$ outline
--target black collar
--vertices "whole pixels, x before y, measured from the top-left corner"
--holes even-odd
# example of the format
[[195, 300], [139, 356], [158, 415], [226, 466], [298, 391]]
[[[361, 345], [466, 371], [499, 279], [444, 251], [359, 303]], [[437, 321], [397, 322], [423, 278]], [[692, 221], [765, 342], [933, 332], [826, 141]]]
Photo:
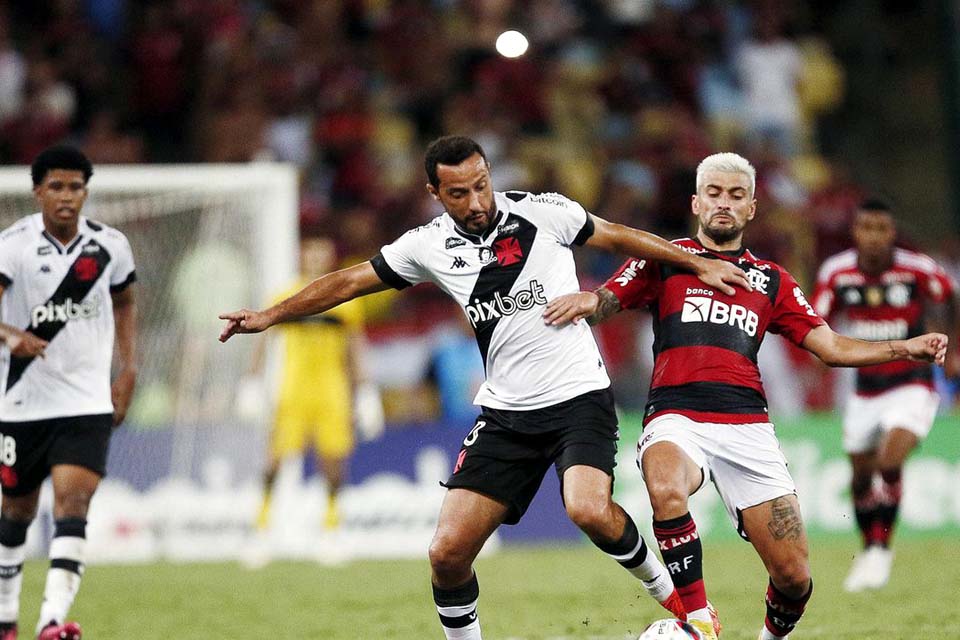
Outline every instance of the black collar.
[[699, 238], [693, 237], [693, 241], [706, 251], [719, 255], [736, 258], [742, 257], [747, 251], [745, 247], [741, 245], [740, 249], [722, 251], [710, 249], [704, 246]]
[[79, 246], [81, 242], [84, 238], [82, 234], [78, 232], [77, 236], [73, 239], [69, 245], [65, 246], [51, 234], [44, 229], [42, 231], [42, 236], [56, 249], [59, 254], [63, 254], [65, 253], [69, 255], [75, 248]]
[[496, 216], [484, 233], [479, 235], [475, 234], [471, 234], [461, 229], [454, 219], [454, 226], [455, 230], [459, 235], [475, 244], [481, 244], [490, 237], [493, 232], [495, 231], [503, 216], [503, 213], [498, 209]]

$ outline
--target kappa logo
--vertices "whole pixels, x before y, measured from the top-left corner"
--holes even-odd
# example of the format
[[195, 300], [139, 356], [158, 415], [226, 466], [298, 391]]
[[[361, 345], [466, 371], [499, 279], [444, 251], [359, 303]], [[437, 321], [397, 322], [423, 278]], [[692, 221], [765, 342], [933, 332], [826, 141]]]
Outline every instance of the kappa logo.
[[497, 241], [493, 244], [497, 260], [500, 266], [508, 266], [514, 264], [519, 263], [523, 257], [522, 249], [518, 240], [513, 237], [507, 237]]
[[445, 247], [447, 250], [466, 245], [466, 240], [461, 238], [453, 237], [448, 237], [445, 242]]
[[468, 266], [468, 262], [459, 256], [454, 258], [453, 262], [450, 268], [453, 269], [464, 268]]
[[49, 274], [52, 270], [50, 266], [46, 264], [42, 264], [39, 269], [40, 273]]

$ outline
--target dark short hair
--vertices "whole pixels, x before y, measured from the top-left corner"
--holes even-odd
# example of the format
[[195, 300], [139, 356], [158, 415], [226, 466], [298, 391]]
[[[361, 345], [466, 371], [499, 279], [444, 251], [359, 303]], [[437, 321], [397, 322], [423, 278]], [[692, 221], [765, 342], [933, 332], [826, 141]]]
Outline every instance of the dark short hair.
[[891, 204], [886, 200], [876, 196], [863, 199], [858, 207], [858, 210], [885, 213], [892, 215], [893, 211]]
[[486, 160], [486, 156], [480, 145], [472, 139], [464, 136], [450, 135], [441, 137], [431, 142], [427, 148], [425, 156], [425, 168], [429, 182], [436, 189], [439, 185], [437, 170], [438, 164], [449, 165], [457, 165], [473, 155], [478, 154]]
[[74, 170], [82, 172], [85, 185], [93, 174], [93, 167], [88, 158], [77, 148], [67, 145], [56, 145], [47, 148], [37, 155], [31, 166], [31, 175], [34, 186], [39, 186], [43, 181], [49, 171], [58, 169], [67, 170]]

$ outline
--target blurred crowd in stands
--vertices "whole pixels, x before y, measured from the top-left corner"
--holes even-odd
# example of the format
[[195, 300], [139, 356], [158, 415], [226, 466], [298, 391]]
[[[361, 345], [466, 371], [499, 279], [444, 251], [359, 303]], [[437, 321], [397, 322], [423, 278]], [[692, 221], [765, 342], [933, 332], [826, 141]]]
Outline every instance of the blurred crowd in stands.
[[[689, 233], [689, 201], [698, 160], [717, 150], [740, 151], [757, 166], [759, 214], [747, 238], [753, 252], [784, 264], [808, 289], [820, 260], [846, 246], [849, 215], [865, 194], [843, 163], [830, 156], [829, 114], [844, 101], [845, 74], [804, 3], [779, 0], [708, 2], [692, 0], [120, 0], [52, 0], [48, 2], [0, 2], [0, 164], [27, 164], [39, 149], [66, 136], [81, 145], [95, 163], [286, 161], [301, 168], [301, 220], [303, 232], [333, 234], [345, 259], [367, 258], [400, 232], [439, 213], [423, 187], [422, 151], [430, 140], [446, 132], [476, 137], [489, 154], [496, 188], [563, 192], [602, 217], [674, 237]], [[389, 319], [418, 324], [434, 316], [423, 309], [452, 310], [429, 290], [399, 297]], [[583, 286], [598, 285], [617, 265], [620, 259], [583, 252], [580, 256]], [[494, 51], [496, 36], [508, 28], [523, 31], [532, 43], [526, 56], [509, 60]], [[953, 237], [943, 262], [957, 274], [960, 241]], [[628, 367], [635, 354], [608, 353], [613, 369]], [[613, 323], [604, 340], [614, 342], [622, 328]]]

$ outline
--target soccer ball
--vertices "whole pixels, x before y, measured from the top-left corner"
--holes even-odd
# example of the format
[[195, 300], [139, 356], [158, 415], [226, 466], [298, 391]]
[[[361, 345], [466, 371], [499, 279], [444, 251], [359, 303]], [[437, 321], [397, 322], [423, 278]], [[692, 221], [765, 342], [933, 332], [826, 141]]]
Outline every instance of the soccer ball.
[[671, 618], [657, 621], [648, 626], [636, 640], [703, 640], [702, 635], [692, 626], [686, 622], [676, 619]]

